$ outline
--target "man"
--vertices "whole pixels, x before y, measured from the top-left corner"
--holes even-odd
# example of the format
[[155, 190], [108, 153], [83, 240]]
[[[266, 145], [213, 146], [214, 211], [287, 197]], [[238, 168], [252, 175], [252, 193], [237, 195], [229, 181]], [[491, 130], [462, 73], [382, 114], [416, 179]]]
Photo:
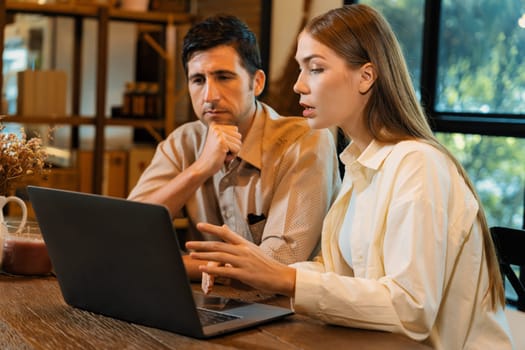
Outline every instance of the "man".
[[[322, 221], [339, 187], [338, 163], [333, 137], [328, 130], [312, 131], [302, 117], [281, 117], [268, 106], [256, 100], [265, 86], [265, 75], [261, 68], [261, 60], [255, 36], [241, 20], [231, 16], [215, 16], [193, 26], [184, 38], [182, 58], [193, 108], [199, 120], [182, 125], [159, 144], [150, 166], [146, 169], [130, 194], [129, 199], [166, 205], [173, 217], [180, 216], [183, 211], [190, 221], [189, 235], [192, 240], [211, 239], [194, 228], [198, 222], [226, 225], [239, 234], [260, 246], [265, 253], [284, 263], [292, 263], [310, 258], [319, 240]], [[197, 267], [204, 263], [185, 256], [186, 268], [191, 279], [201, 278]]]

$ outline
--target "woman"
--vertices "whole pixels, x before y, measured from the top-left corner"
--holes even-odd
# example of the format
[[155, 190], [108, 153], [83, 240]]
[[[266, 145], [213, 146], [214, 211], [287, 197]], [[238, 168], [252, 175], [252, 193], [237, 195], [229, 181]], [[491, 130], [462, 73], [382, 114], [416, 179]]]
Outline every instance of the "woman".
[[301, 104], [312, 128], [340, 127], [352, 141], [340, 156], [346, 168], [342, 189], [324, 221], [322, 236], [322, 255], [314, 261], [285, 266], [267, 257], [254, 245], [245, 241], [227, 228], [200, 223], [198, 229], [222, 238], [225, 242], [188, 242], [187, 248], [194, 250], [193, 257], [219, 263], [199, 267], [205, 273], [237, 279], [256, 288], [293, 297], [294, 310], [333, 324], [401, 333], [439, 349], [511, 349], [511, 340], [503, 311], [504, 301], [503, 288], [496, 257], [484, 214], [474, 189], [461, 165], [434, 137], [416, 97], [398, 42], [385, 19], [366, 5], [351, 5], [333, 10], [310, 21], [299, 37], [296, 57], [301, 70], [294, 89], [300, 96]]

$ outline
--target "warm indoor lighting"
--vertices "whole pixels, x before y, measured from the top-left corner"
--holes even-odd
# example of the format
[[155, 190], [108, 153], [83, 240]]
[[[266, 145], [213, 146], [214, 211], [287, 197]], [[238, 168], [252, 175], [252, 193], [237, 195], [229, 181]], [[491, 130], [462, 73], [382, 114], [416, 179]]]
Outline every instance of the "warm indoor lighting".
[[520, 27], [525, 29], [525, 13], [519, 18], [518, 23], [518, 24]]

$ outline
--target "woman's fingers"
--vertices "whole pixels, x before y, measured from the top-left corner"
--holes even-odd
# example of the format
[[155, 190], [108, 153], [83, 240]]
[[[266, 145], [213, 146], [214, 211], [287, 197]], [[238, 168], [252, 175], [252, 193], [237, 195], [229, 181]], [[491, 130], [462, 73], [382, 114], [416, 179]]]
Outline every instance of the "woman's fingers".
[[204, 233], [211, 234], [220, 238], [224, 241], [234, 244], [240, 244], [247, 241], [245, 239], [229, 229], [226, 225], [220, 226], [210, 224], [206, 223], [197, 223], [197, 229]]
[[229, 264], [233, 266], [241, 266], [242, 258], [234, 254], [215, 250], [210, 250], [208, 251], [203, 251], [191, 252], [190, 257], [194, 259], [201, 260], [218, 262], [220, 265], [224, 265]]
[[[202, 272], [201, 287], [202, 289], [205, 294], [209, 294], [212, 290], [214, 282], [214, 275], [211, 275], [206, 272]], [[219, 263], [217, 262], [211, 261], [206, 265], [210, 266], [215, 265], [219, 265]]]
[[238, 280], [242, 280], [242, 270], [234, 267], [230, 264], [209, 264], [205, 265], [198, 266], [202, 273], [211, 276], [219, 276]]

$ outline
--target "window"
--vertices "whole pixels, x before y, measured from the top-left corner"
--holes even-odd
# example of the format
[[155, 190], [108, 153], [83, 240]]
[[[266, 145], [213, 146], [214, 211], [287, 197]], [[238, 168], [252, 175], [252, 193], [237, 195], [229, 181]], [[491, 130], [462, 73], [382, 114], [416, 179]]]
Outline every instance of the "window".
[[478, 134], [440, 133], [436, 135], [442, 143], [455, 155], [465, 168], [479, 195], [486, 213], [489, 226], [507, 226], [519, 228], [523, 225], [525, 170], [525, 139], [521, 138], [496, 136], [483, 136]]
[[519, 21], [525, 21], [525, 4], [521, 1], [478, 0], [474, 1], [463, 1], [445, 0], [442, 4], [440, 22], [436, 101], [435, 110], [442, 112], [465, 112], [487, 114], [525, 114], [525, 67], [524, 63], [525, 51], [525, 23], [520, 26]]
[[359, 3], [364, 3], [373, 7], [383, 14], [390, 24], [398, 39], [403, 51], [413, 82], [416, 92], [420, 91], [421, 68], [422, 56], [423, 31], [425, 0], [363, 0]]
[[[524, 209], [525, 189], [525, 2], [518, 0], [425, 0], [360, 0], [380, 10], [391, 24], [403, 48], [418, 93], [428, 113], [437, 136], [443, 144], [449, 148], [466, 169], [480, 197], [487, 216], [489, 226], [525, 227], [525, 214]], [[506, 296], [512, 300], [517, 297], [512, 288], [506, 287]], [[424, 33], [421, 40], [416, 36], [418, 32]], [[413, 64], [420, 56], [421, 64]]]
[[465, 167], [479, 194], [487, 214], [489, 225], [503, 225], [521, 228], [524, 224], [525, 141], [525, 104], [525, 5], [522, 1], [476, 0], [455, 1], [451, 0], [360, 0], [379, 10], [389, 21], [403, 49], [415, 88], [427, 109], [433, 126], [440, 141], [450, 149]]

